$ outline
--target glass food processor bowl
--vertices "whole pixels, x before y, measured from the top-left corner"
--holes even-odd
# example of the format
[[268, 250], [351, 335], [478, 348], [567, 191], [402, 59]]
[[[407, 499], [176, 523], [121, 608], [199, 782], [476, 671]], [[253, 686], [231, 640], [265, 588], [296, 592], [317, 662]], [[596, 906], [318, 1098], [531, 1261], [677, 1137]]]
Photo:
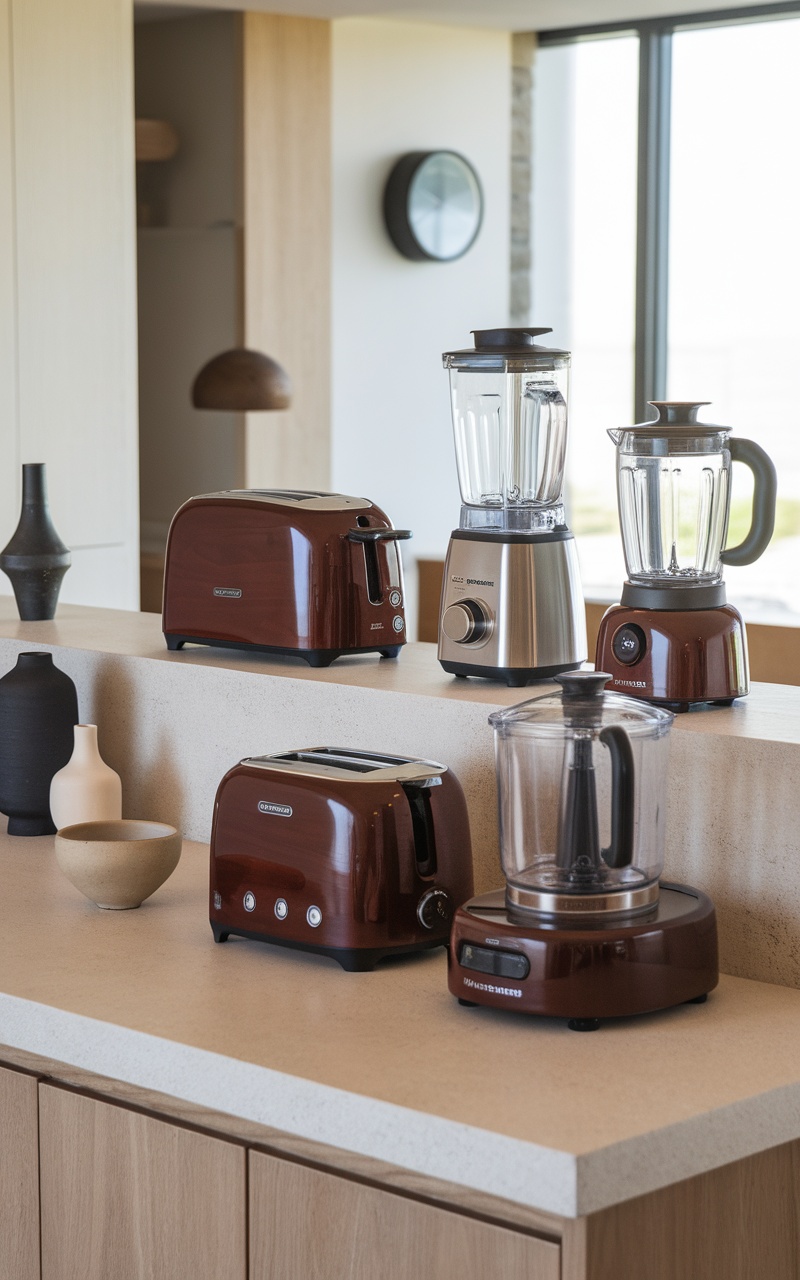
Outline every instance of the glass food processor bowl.
[[570, 353], [535, 345], [535, 338], [552, 330], [547, 328], [474, 330], [475, 349], [443, 353], [443, 363], [449, 372], [457, 470], [462, 500], [461, 528], [546, 529], [563, 525], [564, 514], [561, 502], [567, 435], [567, 409]]
[[506, 904], [516, 917], [578, 913], [587, 916], [647, 911], [657, 901], [664, 854], [668, 739], [673, 713], [603, 690], [609, 675], [595, 672], [574, 672], [556, 676], [563, 690], [492, 714], [499, 799], [501, 860], [507, 883]]
[[[744, 564], [758, 558], [768, 543], [774, 522], [775, 470], [764, 451], [752, 441], [731, 437], [731, 428], [696, 421], [699, 409], [707, 402], [651, 402], [659, 415], [655, 420], [608, 433], [617, 447], [617, 484], [621, 531], [629, 582], [646, 586], [711, 586], [721, 581], [723, 563]], [[753, 520], [748, 536], [739, 547], [724, 550], [731, 499], [731, 461], [744, 461], [754, 472]]]

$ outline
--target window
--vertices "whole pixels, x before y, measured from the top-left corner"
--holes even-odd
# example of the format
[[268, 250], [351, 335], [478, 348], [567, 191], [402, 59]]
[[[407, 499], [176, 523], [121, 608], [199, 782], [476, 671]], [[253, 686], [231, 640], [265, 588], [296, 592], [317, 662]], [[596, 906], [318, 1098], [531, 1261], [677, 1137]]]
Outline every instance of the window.
[[[553, 324], [553, 341], [573, 351], [568, 504], [579, 547], [587, 596], [616, 599], [625, 573], [617, 519], [613, 446], [605, 430], [652, 416], [645, 403], [652, 399], [708, 400], [704, 416], [762, 444], [775, 462], [780, 484], [774, 541], [757, 565], [725, 571], [731, 597], [749, 620], [800, 623], [800, 398], [794, 384], [800, 346], [800, 187], [796, 159], [800, 114], [800, 4], [771, 6], [721, 22], [683, 17], [586, 32], [543, 33], [535, 65], [534, 154], [533, 317], [537, 323]], [[736, 466], [728, 543], [739, 541], [749, 522], [749, 472]]]

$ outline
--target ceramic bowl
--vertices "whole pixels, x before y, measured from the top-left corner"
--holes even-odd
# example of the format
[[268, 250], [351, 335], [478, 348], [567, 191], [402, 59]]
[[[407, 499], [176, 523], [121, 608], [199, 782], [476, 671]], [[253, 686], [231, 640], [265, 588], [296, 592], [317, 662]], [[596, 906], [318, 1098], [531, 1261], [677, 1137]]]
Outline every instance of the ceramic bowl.
[[177, 865], [181, 854], [182, 837], [176, 829], [163, 823], [123, 819], [90, 821], [65, 827], [55, 837], [56, 860], [63, 873], [80, 892], [103, 909], [122, 910], [137, 907], [167, 880]]

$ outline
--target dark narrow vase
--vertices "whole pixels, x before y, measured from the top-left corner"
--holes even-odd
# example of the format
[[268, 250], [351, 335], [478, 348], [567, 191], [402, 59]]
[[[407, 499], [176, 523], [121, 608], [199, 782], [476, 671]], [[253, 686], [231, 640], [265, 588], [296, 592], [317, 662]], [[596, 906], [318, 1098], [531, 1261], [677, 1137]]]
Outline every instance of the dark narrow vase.
[[47, 499], [45, 463], [23, 464], [23, 491], [21, 515], [16, 531], [0, 556], [0, 568], [11, 580], [20, 616], [22, 620], [46, 620], [54, 617], [62, 580], [71, 563], [71, 554], [59, 537], [52, 523]]
[[68, 763], [73, 749], [74, 727], [79, 721], [77, 694], [73, 681], [55, 666], [50, 652], [27, 652], [19, 654], [16, 666], [0, 680], [0, 811], [9, 816], [8, 831], [10, 835], [34, 836], [55, 833], [49, 802], [50, 784], [55, 773]]

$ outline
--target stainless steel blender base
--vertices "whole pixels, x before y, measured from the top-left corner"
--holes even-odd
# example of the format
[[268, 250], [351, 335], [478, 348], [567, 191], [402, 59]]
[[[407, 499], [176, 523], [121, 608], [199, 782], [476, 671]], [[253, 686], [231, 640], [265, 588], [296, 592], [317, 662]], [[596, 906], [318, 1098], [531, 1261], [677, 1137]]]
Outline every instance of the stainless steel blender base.
[[444, 669], [453, 674], [505, 680], [509, 685], [523, 685], [577, 667], [587, 659], [585, 616], [574, 537], [567, 529], [534, 535], [456, 530], [451, 537], [445, 566], [440, 614], [438, 658]]

